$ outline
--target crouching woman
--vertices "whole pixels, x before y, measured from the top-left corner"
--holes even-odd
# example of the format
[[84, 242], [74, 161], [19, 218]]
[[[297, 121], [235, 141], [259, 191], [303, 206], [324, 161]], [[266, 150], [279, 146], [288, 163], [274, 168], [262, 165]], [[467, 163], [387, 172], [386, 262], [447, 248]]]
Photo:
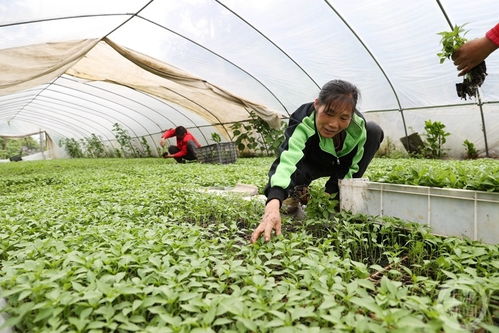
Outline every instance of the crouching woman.
[[281, 219], [280, 210], [281, 206], [284, 200], [288, 210], [298, 209], [302, 203], [306, 203], [308, 186], [313, 180], [324, 177], [329, 177], [324, 190], [330, 194], [339, 192], [338, 180], [345, 178], [361, 178], [383, 139], [383, 130], [373, 122], [366, 122], [363, 116], [356, 108], [360, 93], [354, 85], [348, 82], [340, 80], [332, 80], [325, 84], [314, 102], [305, 104], [298, 108], [290, 117], [288, 126], [285, 132], [285, 139], [280, 148], [279, 156], [273, 163], [269, 172], [269, 181], [265, 189], [267, 200], [264, 214], [260, 223], [251, 236], [251, 242], [255, 243], [262, 234], [265, 240], [269, 242], [273, 230], [277, 236], [281, 234]]

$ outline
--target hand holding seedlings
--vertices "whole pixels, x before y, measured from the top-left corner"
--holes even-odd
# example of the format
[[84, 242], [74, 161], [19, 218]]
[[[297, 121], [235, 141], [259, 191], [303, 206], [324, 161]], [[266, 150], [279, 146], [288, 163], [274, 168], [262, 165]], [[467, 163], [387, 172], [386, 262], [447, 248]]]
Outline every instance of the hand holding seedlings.
[[281, 224], [280, 207], [280, 203], [278, 199], [271, 199], [267, 204], [265, 208], [265, 212], [261, 221], [258, 227], [254, 231], [251, 237], [251, 243], [255, 243], [262, 234], [263, 233], [265, 241], [270, 241], [272, 232], [274, 229], [276, 236], [281, 235]]
[[486, 71], [486, 65], [484, 59], [492, 52], [499, 47], [499, 23], [494, 28], [487, 32], [485, 37], [476, 40], [468, 41], [463, 37], [466, 33], [463, 26], [455, 26], [452, 31], [448, 32], [445, 31], [438, 34], [442, 36], [441, 42], [442, 46], [442, 51], [436, 54], [440, 59], [441, 64], [447, 59], [453, 59], [455, 64], [460, 71], [459, 76], [465, 75], [462, 83], [457, 83], [456, 86], [457, 95], [462, 98], [465, 99], [477, 96], [478, 89], [483, 83], [487, 74]]
[[497, 45], [486, 37], [479, 38], [469, 41], [464, 44], [458, 49], [453, 53], [452, 58], [459, 71], [458, 76], [462, 76], [478, 65], [490, 55], [494, 51], [499, 47], [499, 45]]

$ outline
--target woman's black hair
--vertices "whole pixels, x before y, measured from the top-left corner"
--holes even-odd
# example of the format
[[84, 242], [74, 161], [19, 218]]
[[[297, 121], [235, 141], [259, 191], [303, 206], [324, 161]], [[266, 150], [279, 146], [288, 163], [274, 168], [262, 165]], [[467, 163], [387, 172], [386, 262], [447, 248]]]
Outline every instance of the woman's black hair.
[[356, 105], [358, 100], [360, 96], [360, 92], [356, 86], [346, 81], [340, 80], [331, 80], [324, 85], [319, 93], [318, 100], [320, 104], [325, 105], [326, 112], [334, 112], [334, 106], [349, 104], [353, 110], [356, 110]]
[[176, 137], [181, 138], [187, 133], [187, 130], [182, 126], [178, 126], [177, 128], [176, 126], [175, 133]]

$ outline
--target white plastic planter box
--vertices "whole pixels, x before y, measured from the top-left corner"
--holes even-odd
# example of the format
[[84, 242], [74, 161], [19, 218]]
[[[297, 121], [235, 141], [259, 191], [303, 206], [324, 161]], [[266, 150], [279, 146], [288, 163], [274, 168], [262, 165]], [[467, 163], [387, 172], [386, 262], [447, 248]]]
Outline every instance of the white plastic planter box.
[[395, 217], [410, 221], [428, 225], [435, 234], [446, 236], [459, 236], [492, 244], [499, 243], [499, 193], [456, 189], [436, 188], [432, 187], [391, 184], [372, 182], [365, 179], [346, 179], [340, 181], [341, 200], [340, 205], [341, 209], [363, 214]]

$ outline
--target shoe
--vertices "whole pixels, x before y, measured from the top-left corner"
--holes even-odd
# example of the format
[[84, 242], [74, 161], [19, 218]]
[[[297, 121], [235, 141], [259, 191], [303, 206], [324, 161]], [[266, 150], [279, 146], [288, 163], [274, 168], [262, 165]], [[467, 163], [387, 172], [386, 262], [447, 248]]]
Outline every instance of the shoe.
[[300, 203], [300, 201], [292, 197], [289, 197], [283, 201], [281, 209], [284, 215], [290, 216], [292, 219], [297, 220], [303, 220], [306, 216], [302, 206]]
[[304, 210], [302, 205], [299, 205], [295, 211], [292, 215], [290, 215], [293, 220], [300, 221], [304, 220], [306, 216], [306, 214]]

